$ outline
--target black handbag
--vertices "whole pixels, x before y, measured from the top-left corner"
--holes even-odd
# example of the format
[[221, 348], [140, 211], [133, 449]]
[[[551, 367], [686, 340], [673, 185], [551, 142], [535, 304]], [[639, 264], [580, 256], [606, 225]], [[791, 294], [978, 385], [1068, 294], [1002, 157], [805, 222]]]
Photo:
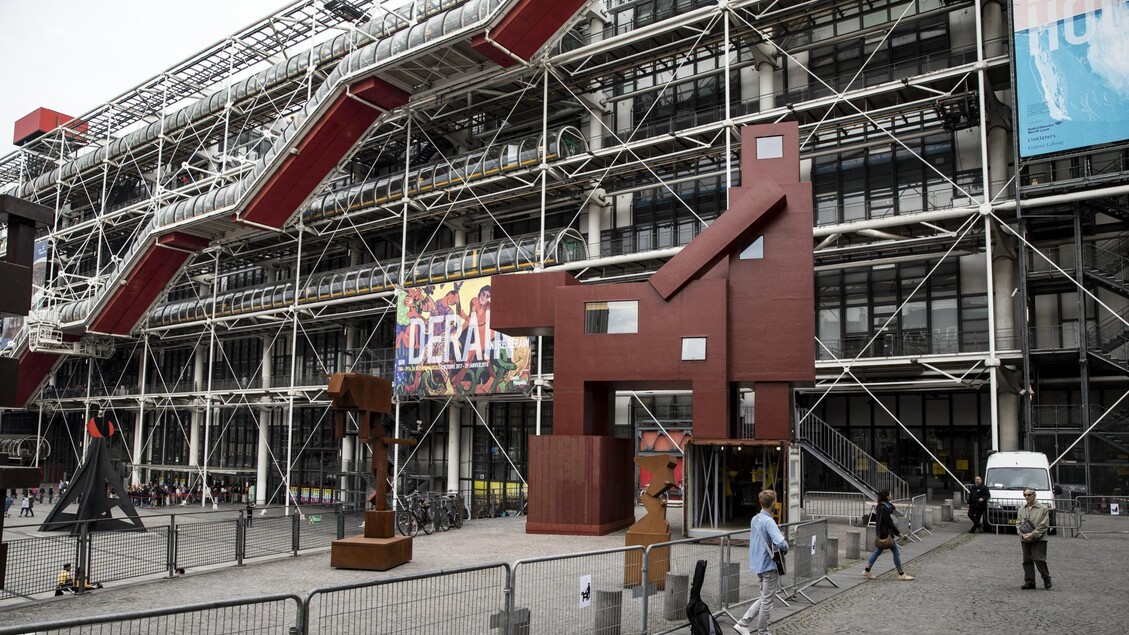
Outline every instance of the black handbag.
[[1018, 532], [1022, 534], [1032, 533], [1036, 528], [1030, 520], [1025, 518], [1018, 528]]

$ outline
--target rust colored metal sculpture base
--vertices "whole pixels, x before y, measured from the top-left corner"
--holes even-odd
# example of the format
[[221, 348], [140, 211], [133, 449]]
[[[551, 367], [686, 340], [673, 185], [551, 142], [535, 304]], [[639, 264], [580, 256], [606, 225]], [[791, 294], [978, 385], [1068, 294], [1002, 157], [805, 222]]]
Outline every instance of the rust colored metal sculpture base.
[[345, 419], [347, 413], [354, 412], [357, 416], [359, 441], [369, 444], [372, 459], [371, 467], [377, 488], [369, 498], [376, 510], [365, 511], [365, 534], [333, 541], [331, 547], [331, 567], [340, 568], [384, 571], [408, 562], [412, 559], [412, 537], [395, 536], [395, 512], [387, 510], [387, 497], [389, 489], [387, 477], [387, 443], [414, 445], [417, 440], [386, 438], [378, 414], [391, 412], [391, 382], [371, 375], [349, 373], [332, 374], [326, 393], [333, 399], [332, 406], [335, 412], [335, 429], [337, 439], [343, 438], [346, 432]]
[[[674, 481], [674, 470], [677, 464], [672, 455], [635, 456], [634, 462], [652, 476], [652, 480], [641, 496], [641, 501], [646, 511], [645, 515], [627, 530], [624, 546], [648, 546], [671, 541], [669, 522], [666, 518], [666, 504], [660, 497], [676, 485]], [[670, 547], [651, 550], [648, 572], [648, 584], [662, 589], [669, 570]], [[636, 550], [625, 554], [624, 575], [624, 586], [629, 587], [639, 586], [642, 581], [642, 554]]]
[[394, 520], [395, 512], [373, 510], [365, 513], [365, 534], [333, 541], [331, 547], [331, 566], [337, 568], [384, 571], [411, 561], [413, 544], [412, 537], [394, 535]]

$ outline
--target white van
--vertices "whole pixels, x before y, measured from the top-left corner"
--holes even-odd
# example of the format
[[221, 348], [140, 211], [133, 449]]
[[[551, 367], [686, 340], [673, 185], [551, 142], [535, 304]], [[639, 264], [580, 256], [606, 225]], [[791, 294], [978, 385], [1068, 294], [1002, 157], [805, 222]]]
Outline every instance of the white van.
[[[1023, 492], [1027, 487], [1036, 490], [1036, 499], [1053, 510], [1055, 506], [1055, 495], [1061, 493], [1061, 488], [1053, 483], [1046, 455], [1039, 452], [1015, 451], [1013, 452], [997, 452], [988, 456], [984, 482], [990, 491], [990, 497], [988, 511], [988, 520], [994, 526], [1014, 525], [1018, 507], [1025, 504]], [[1052, 527], [1056, 524], [1053, 511], [1050, 518]]]

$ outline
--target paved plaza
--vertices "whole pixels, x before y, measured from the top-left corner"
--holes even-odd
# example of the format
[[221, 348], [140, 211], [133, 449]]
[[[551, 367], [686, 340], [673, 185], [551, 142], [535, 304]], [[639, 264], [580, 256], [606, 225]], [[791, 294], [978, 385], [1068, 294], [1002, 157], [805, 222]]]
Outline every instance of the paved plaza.
[[[1021, 591], [1020, 547], [1014, 535], [967, 534], [968, 522], [962, 519], [935, 529], [933, 535], [902, 548], [907, 571], [918, 579], [906, 583], [895, 579], [889, 554], [881, 556], [874, 570], [880, 579], [869, 582], [862, 577], [862, 561], [846, 561], [829, 576], [840, 588], [822, 583], [805, 591], [815, 601], [814, 605], [800, 597], [774, 609], [773, 632], [779, 635], [807, 633], [1022, 633], [1126, 633], [1129, 614], [1125, 585], [1128, 580], [1120, 555], [1129, 542], [1127, 535], [1095, 535], [1083, 540], [1060, 535], [1050, 539], [1048, 562], [1055, 582], [1052, 590]], [[182, 578], [161, 577], [113, 584], [89, 594], [28, 600], [16, 597], [0, 604], [0, 626], [5, 626], [286, 592], [301, 595], [317, 587], [391, 578], [474, 565], [622, 547], [624, 531], [598, 537], [532, 535], [524, 533], [524, 517], [471, 520], [461, 529], [416, 538], [413, 561], [389, 572], [335, 570], [329, 566], [329, 549], [315, 550], [298, 556], [249, 561], [245, 566], [191, 570]], [[9, 519], [4, 538], [11, 540], [30, 533], [34, 526], [15, 517]], [[846, 532], [860, 529], [834, 521], [828, 533], [840, 538], [841, 552]], [[158, 513], [146, 510], [146, 524], [159, 523]], [[732, 619], [718, 617], [726, 632], [731, 632]], [[674, 530], [680, 529], [680, 519], [674, 517]], [[744, 605], [731, 610], [738, 617]]]

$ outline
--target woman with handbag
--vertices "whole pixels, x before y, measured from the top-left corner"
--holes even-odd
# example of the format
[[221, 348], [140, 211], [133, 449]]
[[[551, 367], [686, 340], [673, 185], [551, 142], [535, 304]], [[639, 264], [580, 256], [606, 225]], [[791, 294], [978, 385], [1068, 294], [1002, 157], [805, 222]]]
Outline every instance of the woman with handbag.
[[875, 510], [876, 533], [875, 548], [868, 560], [863, 574], [867, 579], [877, 579], [871, 572], [871, 568], [883, 550], [891, 549], [899, 580], [907, 581], [915, 579], [903, 571], [899, 546], [895, 537], [900, 536], [900, 532], [893, 520], [892, 515], [895, 507], [890, 501], [890, 490], [882, 490], [878, 492]]

